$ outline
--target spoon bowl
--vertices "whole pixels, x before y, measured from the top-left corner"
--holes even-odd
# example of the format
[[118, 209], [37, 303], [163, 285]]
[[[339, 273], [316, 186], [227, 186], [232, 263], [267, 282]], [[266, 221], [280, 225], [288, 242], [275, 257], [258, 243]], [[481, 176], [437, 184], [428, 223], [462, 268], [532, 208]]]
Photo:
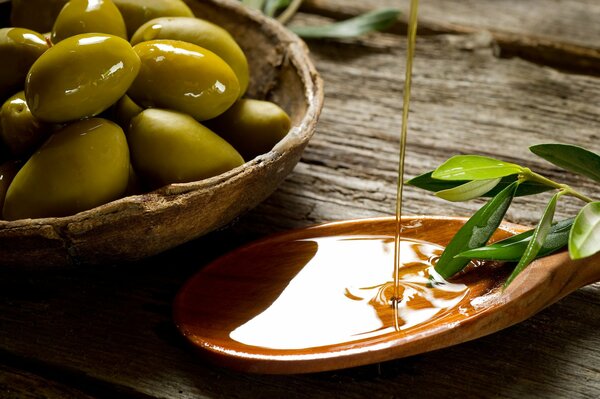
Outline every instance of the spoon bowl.
[[[175, 323], [187, 340], [215, 363], [241, 371], [277, 374], [314, 372], [351, 367], [405, 357], [453, 345], [486, 335], [520, 322], [580, 287], [600, 279], [600, 255], [575, 262], [564, 252], [534, 261], [505, 291], [502, 287], [512, 265], [490, 262], [473, 264], [443, 287], [431, 286], [428, 279], [431, 270], [420, 266], [417, 258], [434, 260], [466, 219], [442, 217], [403, 217], [402, 234], [403, 298], [398, 309], [390, 305], [393, 292], [393, 247], [395, 218], [366, 219], [332, 223], [279, 234], [240, 248], [216, 260], [190, 279], [177, 295], [174, 305]], [[523, 226], [504, 222], [491, 240], [499, 240], [528, 229]]]

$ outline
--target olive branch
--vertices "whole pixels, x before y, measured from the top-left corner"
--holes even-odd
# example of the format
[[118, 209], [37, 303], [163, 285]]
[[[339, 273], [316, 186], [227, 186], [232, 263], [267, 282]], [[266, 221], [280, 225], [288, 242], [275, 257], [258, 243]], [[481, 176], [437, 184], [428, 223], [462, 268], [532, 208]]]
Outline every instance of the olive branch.
[[[493, 197], [473, 215], [455, 235], [444, 251], [434, 269], [444, 278], [449, 278], [462, 270], [472, 259], [507, 261], [516, 261], [517, 265], [505, 283], [505, 288], [536, 258], [548, 255], [568, 245], [570, 257], [576, 259], [588, 257], [600, 251], [600, 203], [564, 184], [556, 182], [530, 170], [529, 168], [495, 159], [476, 155], [461, 155], [450, 158], [435, 170], [409, 180], [407, 184], [435, 192], [436, 196], [449, 201], [465, 201], [480, 197]], [[500, 224], [515, 196], [534, 195], [551, 190], [556, 191], [549, 201], [534, 229], [487, 246], [487, 242]], [[579, 174], [600, 182], [600, 155], [577, 146], [561, 144], [542, 144], [530, 147], [531, 152], [565, 170]], [[553, 223], [557, 202], [564, 195], [575, 197], [586, 203], [575, 218]]]
[[[296, 26], [288, 28], [303, 38], [318, 39], [326, 38], [331, 39], [349, 38], [358, 36], [375, 31], [385, 30], [394, 24], [397, 20], [400, 14], [400, 10], [393, 8], [384, 8], [368, 12], [364, 14], [345, 20], [321, 26], [298, 27]], [[261, 11], [267, 16], [275, 18], [283, 24], [286, 24], [298, 10], [303, 0], [241, 0], [242, 4]]]

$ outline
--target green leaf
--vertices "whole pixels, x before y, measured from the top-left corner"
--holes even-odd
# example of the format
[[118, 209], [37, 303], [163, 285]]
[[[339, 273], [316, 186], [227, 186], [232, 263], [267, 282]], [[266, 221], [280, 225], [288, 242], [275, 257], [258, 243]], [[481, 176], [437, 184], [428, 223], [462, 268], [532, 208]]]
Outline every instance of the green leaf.
[[497, 178], [521, 173], [523, 169], [521, 166], [487, 157], [472, 155], [459, 155], [449, 159], [440, 166], [433, 172], [432, 177], [436, 179], [447, 180], [480, 180]]
[[251, 8], [262, 10], [265, 2], [265, 0], [241, 0], [242, 4], [243, 4]]
[[400, 10], [392, 8], [386, 8], [372, 11], [356, 17], [343, 21], [323, 26], [309, 27], [295, 27], [289, 28], [295, 33], [304, 38], [347, 38], [359, 36], [366, 33], [379, 30], [383, 30], [394, 24], [397, 20], [400, 14]]
[[600, 251], [600, 202], [592, 202], [583, 207], [576, 218], [569, 238], [569, 251], [572, 259], [578, 259], [590, 256]]
[[519, 183], [515, 181], [494, 197], [474, 214], [459, 230], [454, 236], [443, 252], [435, 267], [436, 272], [440, 274], [445, 279], [450, 277], [464, 268], [469, 263], [469, 259], [461, 258], [455, 258], [456, 255], [470, 249], [477, 248], [485, 245], [494, 232], [499, 226], [511, 203]]
[[600, 183], [600, 156], [597, 154], [578, 146], [562, 144], [542, 144], [529, 147], [530, 151], [559, 167], [588, 177]]
[[266, 15], [272, 17], [281, 9], [286, 7], [290, 5], [291, 1], [292, 0], [266, 0], [265, 4], [263, 8]]
[[[435, 192], [454, 188], [468, 182], [463, 180], [445, 180], [433, 179], [431, 176], [433, 170], [408, 180], [405, 184], [406, 184], [430, 191]], [[524, 196], [536, 194], [552, 190], [552, 188], [544, 184], [533, 181], [525, 181], [520, 184], [518, 188], [515, 196]], [[497, 186], [483, 195], [483, 197], [493, 197], [516, 180], [516, 176], [511, 176], [503, 177]]]
[[558, 191], [550, 200], [538, 224], [535, 229], [523, 254], [519, 262], [503, 286], [506, 287], [532, 262], [537, 256], [543, 245], [550, 230], [556, 207], [557, 200], [563, 193]]
[[414, 186], [428, 191], [435, 192], [451, 189], [459, 186], [463, 184], [468, 182], [468, 180], [464, 180], [460, 181], [456, 180], [455, 181], [435, 179], [431, 177], [433, 171], [430, 171], [415, 177], [405, 182], [405, 184]]
[[479, 180], [471, 181], [450, 189], [438, 191], [435, 195], [443, 199], [454, 202], [467, 201], [482, 196], [498, 185], [502, 178], [495, 178], [497, 179]]
[[[525, 232], [497, 242], [488, 246], [477, 248], [460, 253], [457, 257], [462, 257], [472, 259], [506, 261], [518, 261], [523, 255], [530, 241], [535, 229], [532, 229]], [[569, 233], [573, 224], [574, 219], [570, 218], [559, 222], [552, 225], [544, 243], [536, 258], [546, 256], [564, 247], [568, 244]]]

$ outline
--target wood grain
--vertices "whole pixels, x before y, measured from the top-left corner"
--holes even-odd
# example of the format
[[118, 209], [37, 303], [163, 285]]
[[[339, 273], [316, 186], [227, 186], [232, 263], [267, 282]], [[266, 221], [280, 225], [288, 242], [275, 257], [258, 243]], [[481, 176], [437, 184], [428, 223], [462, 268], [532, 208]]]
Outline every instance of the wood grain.
[[[9, 354], [20, 361], [14, 366], [30, 371], [32, 363], [45, 365], [38, 373], [71, 369], [110, 386], [129, 388], [129, 394], [165, 398], [230, 397], [234, 398], [381, 397], [415, 397], [446, 398], [450, 396], [508, 398], [587, 398], [600, 396], [600, 284], [587, 286], [519, 325], [478, 340], [423, 355], [341, 371], [293, 376], [266, 376], [242, 374], [212, 366], [198, 358], [176, 332], [171, 321], [171, 303], [179, 287], [203, 265], [238, 245], [269, 233], [319, 222], [393, 214], [396, 152], [403, 69], [404, 37], [393, 34], [375, 34], [364, 39], [342, 42], [309, 42], [313, 58], [325, 81], [326, 101], [319, 127], [294, 172], [269, 199], [228, 228], [148, 260], [128, 265], [107, 265], [49, 273], [0, 273], [0, 359]], [[526, 164], [541, 172], [574, 185], [598, 199], [596, 186], [584, 178], [573, 176], [529, 155], [525, 145], [554, 141], [580, 144], [600, 153], [598, 137], [600, 80], [592, 76], [570, 74], [519, 59], [498, 59], [494, 54], [494, 41], [485, 34], [436, 34], [421, 38], [418, 43], [406, 170], [409, 176], [431, 169], [453, 154], [475, 152]], [[418, 189], [406, 189], [406, 214], [468, 215], [482, 203], [448, 204]], [[516, 200], [509, 214], [508, 220], [532, 226], [543, 209], [547, 196]], [[573, 216], [581, 203], [561, 199], [557, 218]], [[579, 23], [575, 16], [570, 29], [589, 29], [589, 42], [600, 43], [600, 37], [589, 24]], [[294, 23], [324, 22], [323, 16], [303, 14]], [[545, 13], [566, 10], [567, 2], [547, 1], [556, 7], [542, 7]], [[494, 14], [471, 14], [469, 21], [494, 22]], [[503, 10], [515, 2], [490, 2]], [[431, 6], [443, 9], [448, 2], [430, 1]], [[513, 29], [531, 29], [529, 23]], [[556, 39], [565, 42], [570, 38], [561, 36]], [[595, 1], [588, 10], [593, 14]]]
[[[597, 39], [600, 35], [600, 28], [596, 22], [600, 16], [600, 5], [592, 0], [537, 0], [525, 2], [514, 0], [497, 1], [491, 0], [451, 0], [449, 1], [426, 1], [419, 4], [419, 29], [422, 34], [490, 32], [496, 43], [498, 55], [505, 57], [517, 56], [543, 64], [559, 67], [571, 71], [598, 75], [600, 68], [600, 46]], [[409, 1], [403, 3], [393, 0], [378, 0], [366, 2], [355, 0], [308, 0], [303, 3], [303, 9], [312, 13], [329, 16], [337, 19], [351, 17], [378, 7], [393, 7], [402, 9], [404, 16], [393, 29], [405, 32]]]
[[0, 366], [0, 396], [5, 399], [26, 399], [49, 398], [56, 398], [60, 397], [65, 399], [86, 398], [92, 398], [80, 390], [43, 378], [31, 373], [26, 372], [16, 369], [12, 369], [5, 366]]

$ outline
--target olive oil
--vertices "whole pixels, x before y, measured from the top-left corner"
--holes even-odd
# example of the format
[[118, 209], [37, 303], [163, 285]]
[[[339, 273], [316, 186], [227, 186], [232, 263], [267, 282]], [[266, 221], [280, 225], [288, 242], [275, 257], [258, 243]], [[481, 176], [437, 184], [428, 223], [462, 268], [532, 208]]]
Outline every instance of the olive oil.
[[[399, 156], [395, 213], [396, 219], [396, 224], [394, 266], [394, 295], [391, 301], [392, 306], [396, 309], [400, 303], [400, 287], [401, 249], [400, 240], [402, 220], [402, 209], [403, 187], [404, 174], [405, 152], [408, 130], [408, 119], [411, 89], [412, 79], [412, 70], [415, 51], [416, 41], [418, 6], [418, 0], [411, 0], [409, 19], [407, 33], [407, 41], [408, 43], [406, 57], [405, 77], [403, 97], [402, 123], [401, 127]], [[399, 329], [398, 317], [395, 317], [395, 326], [398, 331]]]
[[[266, 266], [274, 260], [284, 256], [293, 262], [282, 265], [292, 278], [276, 287], [277, 296], [252, 317], [232, 329], [229, 338], [243, 345], [278, 350], [299, 350], [330, 345], [340, 345], [383, 336], [423, 326], [444, 317], [452, 309], [461, 304], [470, 289], [464, 284], [445, 284], [434, 287], [429, 286], [430, 273], [434, 273], [432, 265], [444, 249], [440, 246], [414, 239], [403, 239], [400, 243], [403, 267], [398, 275], [398, 287], [394, 287], [393, 273], [389, 266], [393, 257], [394, 237], [374, 235], [340, 235], [304, 239], [271, 246], [269, 256], [254, 260]], [[312, 253], [311, 257], [288, 255], [289, 248], [303, 248], [305, 253]], [[389, 304], [395, 292], [399, 290], [401, 299], [393, 311]]]

